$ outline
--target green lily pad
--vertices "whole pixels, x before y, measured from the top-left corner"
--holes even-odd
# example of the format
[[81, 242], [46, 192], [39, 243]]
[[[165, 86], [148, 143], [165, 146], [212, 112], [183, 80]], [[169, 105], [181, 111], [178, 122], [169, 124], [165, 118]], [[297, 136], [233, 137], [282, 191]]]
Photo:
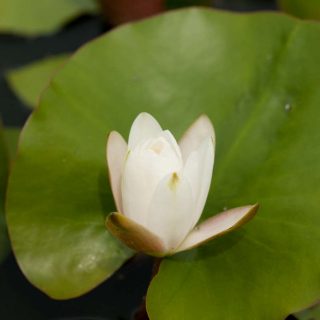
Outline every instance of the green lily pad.
[[27, 36], [34, 36], [54, 32], [58, 30], [62, 26], [74, 18], [83, 14], [89, 13], [94, 13], [98, 10], [96, 1], [92, 0], [31, 0], [27, 1], [21, 0], [0, 0], [0, 33], [10, 33], [19, 34]]
[[50, 57], [37, 61], [23, 67], [9, 71], [6, 76], [8, 82], [11, 88], [24, 103], [31, 108], [34, 108], [38, 103], [42, 92], [48, 85], [51, 78], [58, 69], [63, 66], [69, 56], [68, 54], [64, 54], [56, 56]]
[[286, 12], [295, 16], [306, 19], [320, 19], [320, 1], [318, 0], [278, 0], [278, 4], [281, 9]]
[[0, 127], [0, 263], [7, 256], [9, 249], [9, 243], [7, 235], [7, 230], [5, 221], [4, 210], [4, 201], [7, 181], [8, 167], [8, 159], [7, 150], [2, 130], [2, 127]]
[[[184, 88], [186, 99], [194, 109], [199, 108], [210, 115], [216, 127], [217, 141], [217, 158], [214, 174], [214, 185], [205, 210], [205, 217], [224, 208], [257, 202], [262, 205], [255, 219], [243, 229], [213, 242], [202, 248], [164, 261], [148, 292], [147, 304], [151, 319], [209, 319], [283, 319], [291, 312], [302, 308], [315, 301], [320, 295], [320, 273], [319, 228], [320, 216], [319, 212], [320, 150], [317, 143], [320, 137], [319, 123], [320, 79], [317, 75], [320, 50], [320, 25], [294, 20], [287, 17], [268, 14], [246, 15], [233, 15], [193, 12], [180, 23], [181, 28], [193, 27], [179, 43], [190, 44], [186, 60], [181, 57], [176, 61], [183, 61], [188, 70], [184, 77]], [[199, 40], [194, 39], [192, 35], [198, 35]], [[305, 60], [305, 52], [310, 53]]]
[[[312, 304], [320, 295], [320, 253], [318, 249], [320, 238], [320, 187], [320, 129], [320, 80], [318, 66], [320, 51], [320, 25], [275, 14], [259, 14], [239, 15], [204, 9], [189, 9], [169, 13], [141, 22], [124, 26], [92, 42], [80, 50], [54, 78], [44, 95], [40, 106], [33, 114], [22, 134], [18, 157], [10, 179], [8, 195], [8, 225], [15, 254], [23, 271], [32, 283], [53, 297], [66, 298], [84, 293], [112, 273], [130, 254], [104, 230], [104, 216], [115, 209], [106, 176], [105, 147], [107, 132], [117, 130], [126, 136], [134, 118], [141, 111], [149, 112], [178, 137], [199, 114], [207, 113], [215, 125], [217, 140], [216, 162], [213, 187], [210, 193], [203, 218], [221, 211], [226, 207], [235, 207], [258, 202], [261, 207], [255, 219], [243, 228], [197, 249], [164, 260], [148, 291], [147, 304], [150, 319], [203, 319], [280, 320], [290, 313]], [[110, 266], [110, 255], [115, 259]]]

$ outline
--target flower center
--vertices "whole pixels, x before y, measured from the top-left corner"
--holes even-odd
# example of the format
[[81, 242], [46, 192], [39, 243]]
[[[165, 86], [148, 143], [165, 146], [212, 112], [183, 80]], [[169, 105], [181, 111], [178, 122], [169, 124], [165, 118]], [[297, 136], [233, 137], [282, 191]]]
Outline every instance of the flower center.
[[165, 148], [165, 144], [163, 140], [161, 139], [156, 140], [150, 147], [150, 151], [151, 150], [157, 154], [159, 155], [164, 149]]

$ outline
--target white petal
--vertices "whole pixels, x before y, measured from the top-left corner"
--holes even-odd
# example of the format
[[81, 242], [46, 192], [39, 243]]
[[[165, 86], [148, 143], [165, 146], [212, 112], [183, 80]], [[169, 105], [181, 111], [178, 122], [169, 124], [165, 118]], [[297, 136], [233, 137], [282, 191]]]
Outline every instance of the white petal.
[[194, 197], [195, 205], [193, 214], [192, 219], [192, 227], [197, 223], [199, 219], [204, 208], [210, 187], [211, 183], [214, 160], [214, 150], [213, 141], [210, 136], [204, 140], [197, 150], [191, 152], [188, 158], [184, 168], [183, 175], [188, 178], [191, 186]]
[[159, 183], [152, 199], [147, 218], [146, 228], [159, 236], [164, 242], [169, 251], [174, 251], [175, 249], [183, 240], [190, 231], [192, 227], [190, 218], [194, 209], [192, 193], [190, 185], [187, 179], [180, 177], [175, 173], [166, 177]]
[[175, 151], [167, 141], [166, 139], [160, 136], [159, 138], [148, 140], [144, 143], [140, 144], [129, 153], [124, 167], [121, 184], [123, 208], [123, 213], [138, 223], [145, 225], [148, 209], [155, 190], [159, 182], [166, 176], [171, 173], [180, 171], [182, 167], [182, 160], [177, 155]]
[[127, 217], [120, 213], [114, 212], [109, 215], [106, 220], [106, 226], [111, 233], [131, 248], [139, 252], [143, 252], [151, 255], [158, 256], [164, 256], [167, 251], [161, 239], [147, 229], [131, 220]]
[[254, 205], [235, 208], [221, 213], [214, 216], [206, 220], [197, 227], [191, 231], [189, 235], [185, 239], [176, 251], [178, 252], [190, 249], [210, 240], [226, 233], [239, 227], [253, 218], [256, 213], [258, 209], [258, 204]]
[[175, 152], [177, 157], [182, 161], [182, 157], [180, 148], [175, 138], [169, 130], [164, 130], [160, 135], [160, 136], [165, 138], [171, 146], [172, 148]]
[[130, 150], [135, 149], [136, 145], [146, 140], [154, 137], [159, 135], [162, 131], [161, 127], [157, 121], [157, 120], [153, 118], [150, 114], [143, 112], [138, 115], [134, 121], [131, 127], [130, 134], [129, 133], [128, 145]]
[[198, 148], [204, 139], [211, 136], [212, 137], [214, 146], [215, 146], [215, 135], [213, 126], [209, 118], [205, 115], [201, 115], [187, 130], [179, 141], [179, 145], [182, 153], [183, 160], [186, 161], [190, 153]]
[[113, 130], [109, 135], [107, 141], [106, 154], [109, 173], [109, 177], [112, 191], [117, 209], [118, 211], [122, 212], [121, 187], [121, 177], [123, 166], [125, 159], [127, 151], [127, 143], [119, 133]]

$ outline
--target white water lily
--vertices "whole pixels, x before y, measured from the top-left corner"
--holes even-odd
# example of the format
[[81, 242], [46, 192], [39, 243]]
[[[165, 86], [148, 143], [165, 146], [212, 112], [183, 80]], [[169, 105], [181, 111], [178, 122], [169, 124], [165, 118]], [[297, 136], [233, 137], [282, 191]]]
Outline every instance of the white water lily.
[[107, 219], [106, 225], [110, 232], [134, 250], [141, 251], [154, 256], [162, 256], [169, 255], [195, 247], [200, 244], [234, 229], [252, 218], [257, 211], [258, 205], [250, 205], [229, 210], [213, 216], [196, 226], [204, 208], [211, 182], [214, 159], [215, 139], [214, 129], [208, 117], [203, 115], [196, 120], [186, 132], [178, 144], [171, 132], [167, 130], [162, 130], [158, 122], [148, 113], [140, 113], [132, 125], [129, 137], [128, 145], [118, 132], [112, 131], [108, 137], [107, 148], [107, 160], [112, 191], [118, 212], [110, 214]]

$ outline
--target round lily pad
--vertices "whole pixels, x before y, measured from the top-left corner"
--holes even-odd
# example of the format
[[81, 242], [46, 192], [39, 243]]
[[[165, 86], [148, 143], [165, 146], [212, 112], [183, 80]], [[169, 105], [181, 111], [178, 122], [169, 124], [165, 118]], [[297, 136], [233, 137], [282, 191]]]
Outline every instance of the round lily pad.
[[104, 217], [115, 208], [107, 178], [105, 159], [105, 145], [108, 132], [115, 129], [126, 137], [134, 117], [142, 111], [149, 112], [178, 137], [201, 113], [207, 113], [215, 127], [217, 144], [213, 183], [203, 218], [225, 209], [259, 202], [260, 208], [254, 220], [241, 229], [199, 248], [164, 260], [148, 292], [147, 307], [151, 319], [221, 319], [262, 320], [279, 319], [312, 303], [320, 296], [320, 252], [318, 248], [320, 239], [320, 146], [320, 90], [319, 62], [320, 48], [320, 25], [270, 13], [238, 15], [205, 9], [189, 9], [169, 13], [141, 22], [121, 27], [81, 48], [53, 79], [40, 104], [23, 131], [16, 164], [10, 179], [8, 198], [8, 223], [14, 251], [22, 270], [32, 283], [54, 298], [66, 298], [82, 294], [109, 276], [131, 254], [104, 229]]
[[49, 57], [39, 61], [33, 62], [32, 63], [17, 69], [11, 70], [6, 74], [6, 78], [11, 88], [16, 94], [28, 107], [32, 108], [36, 107], [40, 98], [42, 92], [48, 84], [50, 79], [53, 75], [66, 61], [69, 56], [68, 54], [60, 54], [60, 55]]
[[69, 21], [83, 14], [91, 14], [97, 12], [98, 6], [95, 0], [40, 0], [30, 0], [27, 2], [23, 0], [0, 0], [0, 33], [8, 33], [19, 34], [27, 36], [35, 36], [43, 34], [55, 32]]

